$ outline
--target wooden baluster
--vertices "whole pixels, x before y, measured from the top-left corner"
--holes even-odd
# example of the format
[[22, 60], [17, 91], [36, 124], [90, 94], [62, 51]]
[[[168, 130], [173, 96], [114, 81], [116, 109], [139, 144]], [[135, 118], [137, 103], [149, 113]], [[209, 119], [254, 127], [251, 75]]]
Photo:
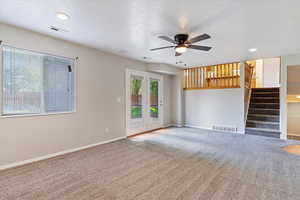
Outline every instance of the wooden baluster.
[[211, 86], [210, 79], [210, 73], [209, 75], [210, 71], [210, 67], [205, 67], [206, 75], [206, 83], [207, 81], [206, 86], [207, 88], [211, 87], [210, 84]]
[[200, 71], [200, 88], [203, 88], [203, 75], [202, 77], [203, 73], [203, 69], [201, 66]]
[[224, 65], [221, 65], [221, 76], [222, 80], [221, 78], [222, 82], [221, 80], [222, 86], [223, 89], [225, 86], [224, 72]]
[[220, 69], [218, 70], [220, 70], [219, 75], [220, 73], [220, 86], [222, 89], [223, 85], [223, 81], [222, 72], [223, 65], [220, 65]]
[[183, 72], [184, 75], [183, 80], [184, 81], [183, 88], [186, 89], [186, 84], [185, 86], [186, 82], [186, 79], [185, 81], [186, 75], [185, 69]]
[[194, 88], [197, 88], [197, 80], [198, 82], [197, 77], [197, 68], [195, 68], [194, 71]]
[[232, 63], [232, 87], [234, 87], [235, 83], [234, 69], [235, 67], [234, 68], [234, 63]]
[[190, 84], [190, 88], [192, 88], [192, 69], [189, 70], [190, 77], [189, 84]]
[[226, 87], [230, 86], [229, 85], [229, 78], [228, 80], [229, 73], [228, 75], [229, 70], [229, 66], [230, 65], [226, 64], [225, 74], [226, 78]]
[[186, 84], [188, 89], [189, 89], [189, 72], [187, 68], [186, 70], [187, 76], [186, 80], [187, 80]]
[[228, 84], [228, 80], [227, 75], [228, 77], [227, 72], [228, 68], [228, 64], [225, 64], [224, 67], [224, 71], [225, 85], [226, 89]]
[[208, 67], [204, 67], [206, 68], [203, 68], [204, 74], [203, 80], [206, 81], [204, 83], [204, 87], [208, 88], [209, 87], [208, 84], [209, 86], [208, 82], [209, 82], [207, 78], [208, 78], [208, 74], [207, 70], [208, 72]]
[[196, 69], [194, 67], [193, 71], [194, 83], [193, 81], [194, 87], [195, 89], [196, 87], [196, 80], [197, 82], [196, 77]]
[[191, 88], [194, 88], [194, 83], [193, 85], [194, 77], [193, 79], [194, 72], [193, 74], [193, 69], [191, 69]]
[[228, 66], [230, 66], [229, 70], [230, 76], [230, 86], [229, 87], [231, 88], [233, 84], [233, 77], [232, 79], [233, 75], [233, 67], [231, 62], [230, 65]]
[[191, 71], [191, 88], [193, 88], [193, 69], [189, 70]]
[[223, 65], [220, 65], [219, 67], [220, 73], [219, 71], [220, 77], [219, 76], [220, 79], [220, 85], [221, 89], [223, 86], [223, 82], [222, 71]]
[[188, 68], [187, 70], [187, 86], [190, 90], [190, 81], [189, 83], [190, 79], [190, 72]]
[[220, 69], [219, 71], [219, 65], [216, 65], [216, 80], [215, 78], [216, 82], [216, 87], [219, 87], [220, 85], [220, 81], [219, 76], [220, 74], [219, 73]]
[[[209, 75], [210, 71], [209, 72], [210, 68], [209, 66], [207, 69], [206, 67], [206, 72], [207, 78], [210, 78], [210, 73]], [[207, 86], [208, 88], [211, 87], [211, 81], [210, 80], [212, 79], [207, 79]]]
[[191, 75], [190, 74], [191, 81], [190, 79], [191, 88], [192, 90], [193, 86], [193, 69], [191, 67], [190, 71]]
[[220, 83], [219, 82], [219, 78], [218, 80], [219, 76], [219, 68], [218, 70], [219, 66], [217, 64], [215, 68], [216, 70], [216, 77], [215, 81], [216, 79], [216, 83], [215, 87], [219, 87]]
[[219, 65], [219, 78], [220, 86], [218, 87], [222, 88], [223, 87], [223, 83], [222, 70], [222, 65]]
[[222, 79], [221, 74], [221, 65], [218, 65], [218, 69], [217, 67], [218, 73], [218, 83], [219, 81], [218, 87], [222, 87], [222, 81], [221, 77]]
[[215, 83], [214, 87], [217, 87], [218, 85], [218, 80], [217, 82], [218, 78], [217, 80], [218, 76], [218, 67], [216, 66], [213, 68], [215, 69], [214, 73], [215, 77]]
[[200, 81], [199, 70], [200, 72], [199, 66], [196, 70], [197, 74], [197, 88], [200, 88]]
[[217, 87], [222, 87], [222, 82], [221, 71], [221, 67], [223, 66], [219, 65], [218, 66], [218, 78], [219, 86]]
[[216, 78], [215, 80], [216, 74], [216, 69], [215, 71], [216, 67], [217, 66], [212, 66], [212, 87], [215, 87], [216, 83]]
[[196, 68], [196, 72], [197, 82], [197, 88], [199, 88], [200, 82], [199, 72], [199, 68], [200, 67]]
[[248, 88], [248, 66], [246, 62], [245, 65], [245, 87]]
[[186, 69], [185, 71], [186, 75], [186, 79], [185, 77], [186, 83], [185, 83], [187, 90], [188, 88], [188, 70]]
[[203, 68], [201, 66], [199, 69], [199, 80], [200, 80], [199, 84], [199, 88], [200, 88], [204, 87], [202, 85], [203, 80], [202, 77], [202, 72]]
[[198, 87], [201, 88], [201, 80], [202, 82], [201, 75], [201, 67], [199, 67], [198, 70], [198, 74], [199, 80], [198, 85], [199, 83]]
[[196, 80], [195, 83], [195, 87], [198, 88], [198, 80], [199, 82], [198, 73], [198, 68], [196, 68], [195, 71], [195, 76]]
[[187, 83], [186, 83], [188, 90], [190, 88], [189, 81], [189, 70], [188, 69], [186, 70], [187, 76]]
[[240, 76], [240, 63], [236, 64], [238, 65], [238, 87], [240, 87], [240, 79], [241, 81]]
[[237, 87], [239, 83], [238, 82], [238, 66], [236, 62], [235, 65], [235, 87]]
[[197, 68], [195, 68], [194, 73], [195, 73], [194, 78], [195, 76], [195, 82], [194, 80], [195, 84], [195, 88], [197, 88], [198, 83], [197, 85], [198, 80], [197, 73]]
[[234, 74], [234, 82], [233, 86], [236, 87], [237, 82], [236, 77], [237, 74], [236, 71], [237, 73], [236, 68], [236, 63], [233, 64], [234, 68], [233, 72]]

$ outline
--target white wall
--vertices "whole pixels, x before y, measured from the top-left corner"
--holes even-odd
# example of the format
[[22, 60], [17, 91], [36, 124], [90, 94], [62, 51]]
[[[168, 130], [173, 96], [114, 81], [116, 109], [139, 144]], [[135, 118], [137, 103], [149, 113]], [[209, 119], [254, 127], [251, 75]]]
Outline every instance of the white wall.
[[[287, 129], [288, 135], [295, 135], [300, 136], [300, 102], [288, 102], [287, 107]], [[300, 78], [299, 80], [300, 74], [300, 66], [296, 66], [292, 65], [294, 66], [288, 66], [287, 69], [287, 94], [290, 95], [300, 95]]]
[[256, 86], [257, 88], [261, 88], [280, 87], [280, 58], [278, 57], [274, 57], [276, 58], [272, 58], [256, 60]]
[[210, 129], [215, 125], [220, 126], [224, 126], [237, 127], [239, 132], [244, 132], [244, 94], [242, 93], [242, 89], [218, 89], [214, 90], [189, 90], [185, 91], [185, 118], [187, 126], [192, 126]]
[[260, 88], [264, 87], [263, 78], [263, 61], [261, 58], [260, 60], [256, 60], [256, 68], [255, 66], [256, 74], [256, 87]]
[[300, 103], [288, 103], [287, 108], [288, 112], [287, 121], [287, 130], [288, 134], [300, 136]]
[[182, 70], [176, 67], [165, 64], [155, 63], [150, 63], [148, 64], [147, 65], [147, 69], [148, 71], [158, 73], [172, 75], [176, 75]]
[[176, 75], [172, 77], [172, 119], [172, 124], [179, 127], [183, 126], [184, 124], [185, 119], [184, 118], [184, 109], [185, 109], [183, 85], [183, 72], [181, 69]]
[[281, 59], [280, 88], [280, 128], [282, 133], [281, 136], [282, 139], [286, 139], [287, 137], [288, 120], [287, 97], [287, 67], [289, 66], [293, 66], [300, 65], [300, 54], [294, 54], [296, 55], [292, 55], [282, 56]]
[[216, 89], [194, 90], [188, 90], [184, 91], [184, 97], [183, 101], [184, 107], [183, 112], [186, 126], [196, 127], [208, 129], [212, 129], [213, 126], [219, 126], [232, 127], [237, 128], [239, 133], [245, 133], [245, 92], [244, 85], [245, 87], [244, 76], [244, 65], [245, 64], [241, 63], [240, 72], [240, 88], [230, 89]]
[[280, 72], [280, 58], [270, 58], [266, 59], [263, 59], [263, 87], [269, 88], [270, 87], [278, 87], [280, 86], [279, 82]]
[[172, 119], [173, 110], [172, 105], [172, 76], [164, 75], [163, 79], [164, 87], [164, 96], [163, 100], [164, 110], [164, 124], [165, 126], [169, 126], [173, 124]]
[[[72, 114], [67, 114], [43, 116], [7, 118], [0, 117], [0, 166], [37, 157], [101, 142], [121, 137], [125, 137], [126, 133], [125, 126], [125, 72], [126, 68], [131, 68], [139, 70], [145, 70], [147, 66], [143, 63], [117, 56], [79, 45], [56, 39], [29, 31], [6, 25], [0, 23], [0, 36], [4, 43], [17, 47], [69, 57], [80, 57], [76, 63], [77, 71], [77, 112]], [[170, 95], [171, 77], [165, 75], [165, 82], [166, 96], [165, 105], [167, 112], [171, 113]], [[169, 124], [171, 120], [171, 114], [167, 114], [164, 122]], [[105, 128], [110, 128], [109, 134], [104, 132]], [[116, 101], [120, 96], [121, 102]]]
[[300, 95], [300, 66], [288, 66], [287, 71], [287, 94], [290, 95]]

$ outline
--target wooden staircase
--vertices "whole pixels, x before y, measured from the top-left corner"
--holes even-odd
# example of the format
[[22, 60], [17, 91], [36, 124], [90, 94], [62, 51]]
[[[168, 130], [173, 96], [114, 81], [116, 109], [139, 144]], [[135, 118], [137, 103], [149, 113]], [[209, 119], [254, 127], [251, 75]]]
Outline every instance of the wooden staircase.
[[280, 129], [279, 125], [280, 119], [280, 115], [279, 88], [253, 88], [252, 90], [250, 102], [247, 119], [246, 126], [246, 134], [265, 136], [269, 137], [280, 138]]

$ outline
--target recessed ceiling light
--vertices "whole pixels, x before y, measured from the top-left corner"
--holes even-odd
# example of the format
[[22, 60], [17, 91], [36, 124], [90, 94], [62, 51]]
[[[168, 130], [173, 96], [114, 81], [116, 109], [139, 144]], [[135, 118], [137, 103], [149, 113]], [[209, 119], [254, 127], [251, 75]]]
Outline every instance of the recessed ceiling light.
[[250, 47], [249, 52], [256, 52], [258, 50], [255, 48], [251, 48]]
[[57, 12], [56, 15], [56, 17], [62, 20], [67, 20], [71, 17], [70, 16], [63, 12]]

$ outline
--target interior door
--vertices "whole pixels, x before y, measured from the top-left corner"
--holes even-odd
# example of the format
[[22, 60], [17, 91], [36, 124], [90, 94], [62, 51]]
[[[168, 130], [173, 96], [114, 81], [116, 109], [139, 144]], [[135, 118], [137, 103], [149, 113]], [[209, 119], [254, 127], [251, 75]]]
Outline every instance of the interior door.
[[126, 79], [126, 120], [127, 134], [128, 136], [159, 128], [163, 127], [163, 92], [162, 87], [163, 81], [162, 76], [150, 73], [131, 70], [127, 70]]

